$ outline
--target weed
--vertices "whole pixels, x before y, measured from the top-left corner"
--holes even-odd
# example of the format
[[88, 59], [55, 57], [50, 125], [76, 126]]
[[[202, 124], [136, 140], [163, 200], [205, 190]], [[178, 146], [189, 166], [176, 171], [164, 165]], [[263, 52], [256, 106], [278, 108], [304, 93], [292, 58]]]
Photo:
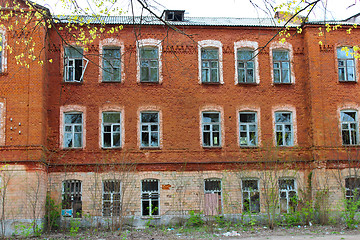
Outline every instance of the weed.
[[200, 213], [196, 213], [193, 211], [191, 211], [189, 212], [190, 216], [186, 223], [186, 226], [198, 227], [204, 224], [204, 221], [201, 216]]

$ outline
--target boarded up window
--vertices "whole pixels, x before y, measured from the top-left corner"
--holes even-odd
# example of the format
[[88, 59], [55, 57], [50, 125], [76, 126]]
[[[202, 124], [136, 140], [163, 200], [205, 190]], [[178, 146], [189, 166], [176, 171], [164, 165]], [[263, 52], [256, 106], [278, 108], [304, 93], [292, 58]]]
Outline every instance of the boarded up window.
[[205, 199], [204, 214], [207, 215], [216, 215], [221, 214], [222, 209], [221, 208], [221, 180], [217, 179], [206, 179], [205, 182]]

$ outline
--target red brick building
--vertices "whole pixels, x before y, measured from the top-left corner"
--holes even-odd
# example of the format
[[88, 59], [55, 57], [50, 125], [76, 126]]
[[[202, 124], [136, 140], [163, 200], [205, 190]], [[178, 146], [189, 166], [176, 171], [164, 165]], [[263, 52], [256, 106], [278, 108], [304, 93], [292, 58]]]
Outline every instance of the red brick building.
[[[184, 18], [183, 11], [165, 11], [164, 18], [170, 25], [153, 18], [144, 19], [120, 16], [89, 19], [93, 27], [104, 28], [99, 38], [88, 44], [77, 44], [64, 26], [68, 20], [57, 21], [47, 32], [49, 37], [39, 33], [37, 41], [47, 41], [46, 51], [42, 51], [45, 65], [34, 63], [28, 68], [18, 67], [5, 46], [15, 38], [4, 28], [2, 32], [3, 39], [1, 87], [0, 91], [1, 159], [11, 173], [21, 171], [19, 176], [31, 179], [32, 184], [41, 180], [41, 194], [37, 195], [40, 220], [47, 190], [57, 202], [62, 203], [62, 219], [87, 215], [92, 217], [92, 223], [125, 218], [134, 225], [141, 226], [151, 217], [155, 223], [164, 224], [177, 222], [192, 210], [208, 215], [222, 214], [227, 217], [235, 218], [247, 210], [260, 215], [269, 207], [266, 200], [274, 190], [277, 196], [273, 203], [279, 206], [277, 212], [293, 212], [299, 202], [314, 199], [317, 192], [326, 190], [327, 199], [334, 208], [358, 189], [359, 119], [360, 99], [357, 95], [359, 74], [358, 64], [351, 47], [357, 45], [360, 33], [351, 23], [341, 22], [342, 27], [329, 32], [319, 23], [313, 22], [305, 24], [300, 35], [297, 24], [290, 24], [288, 39], [282, 43], [278, 37], [270, 41], [281, 27], [281, 23], [268, 19], [202, 18]], [[9, 177], [9, 190], [5, 200], [19, 206], [21, 200], [8, 200], [21, 191], [18, 180]], [[6, 219], [34, 219], [28, 214], [16, 212]], [[112, 31], [121, 25], [122, 30]]]

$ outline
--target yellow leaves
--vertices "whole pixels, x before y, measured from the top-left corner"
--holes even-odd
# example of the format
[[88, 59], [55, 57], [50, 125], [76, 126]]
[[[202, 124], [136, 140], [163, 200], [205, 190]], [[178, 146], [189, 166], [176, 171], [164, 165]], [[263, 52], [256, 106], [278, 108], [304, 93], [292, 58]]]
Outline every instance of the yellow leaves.
[[53, 62], [53, 59], [50, 59], [48, 60], [50, 64], [51, 63]]
[[302, 28], [301, 27], [297, 27], [297, 33], [300, 34], [302, 33]]
[[322, 41], [317, 42], [320, 43], [318, 44], [322, 46], [323, 44], [323, 42]]

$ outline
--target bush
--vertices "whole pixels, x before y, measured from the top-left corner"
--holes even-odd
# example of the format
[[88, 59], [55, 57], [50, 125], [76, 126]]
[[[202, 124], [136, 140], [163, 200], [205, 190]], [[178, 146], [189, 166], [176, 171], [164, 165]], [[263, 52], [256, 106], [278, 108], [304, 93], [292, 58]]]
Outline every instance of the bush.
[[186, 225], [189, 226], [197, 227], [203, 225], [204, 223], [204, 221], [200, 215], [200, 213], [195, 213], [194, 211], [190, 211], [189, 214], [190, 214], [190, 218], [187, 221]]

